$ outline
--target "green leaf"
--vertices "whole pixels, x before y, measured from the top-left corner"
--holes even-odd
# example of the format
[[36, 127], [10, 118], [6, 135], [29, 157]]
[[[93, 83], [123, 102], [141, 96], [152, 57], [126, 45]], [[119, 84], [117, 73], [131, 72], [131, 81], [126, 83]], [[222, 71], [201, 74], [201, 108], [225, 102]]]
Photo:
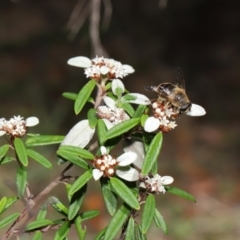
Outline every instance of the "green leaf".
[[106, 180], [102, 178], [100, 178], [102, 192], [105, 204], [107, 209], [111, 216], [113, 216], [116, 210], [117, 206], [117, 195], [112, 191], [111, 186], [109, 180]]
[[154, 163], [151, 171], [153, 175], [157, 174], [158, 172], [158, 163], [156, 160]]
[[166, 223], [163, 218], [163, 217], [157, 209], [155, 209], [154, 216], [154, 220], [157, 227], [162, 229], [165, 235], [169, 234], [168, 233], [168, 229]]
[[102, 240], [105, 238], [103, 238], [107, 228], [106, 226], [104, 229], [102, 229], [94, 239], [95, 240]]
[[2, 159], [4, 156], [5, 156], [9, 149], [9, 145], [7, 144], [6, 144], [0, 147], [0, 163]]
[[15, 203], [18, 199], [18, 197], [14, 196], [12, 197], [7, 197], [7, 199], [3, 212], [6, 210]]
[[25, 167], [24, 166], [20, 166], [18, 169], [17, 174], [17, 178], [16, 182], [17, 186], [18, 195], [19, 199], [20, 197], [21, 199], [24, 194], [26, 188], [27, 180], [27, 172]]
[[70, 229], [71, 225], [72, 224], [68, 221], [65, 221], [58, 230], [55, 235], [54, 240], [64, 240], [68, 233]]
[[52, 168], [52, 164], [43, 156], [37, 152], [31, 149], [27, 149], [27, 155], [31, 158], [35, 160], [47, 168]]
[[68, 154], [70, 153], [63, 151], [59, 151], [58, 149], [57, 154], [61, 157], [61, 163], [59, 160], [59, 164], [61, 164], [65, 162], [66, 160], [82, 168], [87, 170], [89, 168], [87, 163], [86, 162], [86, 161], [79, 157], [74, 155]]
[[129, 213], [130, 213], [130, 209], [127, 206], [123, 205], [122, 205], [118, 211], [115, 214], [112, 218], [106, 230], [104, 240], [110, 240], [114, 239], [114, 238], [119, 230], [121, 229], [127, 218]]
[[104, 122], [102, 119], [98, 119], [97, 126], [98, 137], [99, 143], [101, 146], [104, 145], [105, 140], [104, 137], [105, 136], [107, 131], [108, 131]]
[[2, 165], [15, 160], [15, 158], [7, 156], [6, 156], [1, 159], [0, 160], [0, 164]]
[[76, 192], [75, 192], [71, 198], [69, 209], [68, 215], [68, 219], [71, 220], [76, 216], [79, 211], [80, 208], [84, 199], [87, 189], [87, 185], [86, 183], [83, 187]]
[[148, 230], [152, 222], [154, 216], [155, 208], [155, 199], [153, 195], [151, 193], [147, 198], [143, 209], [142, 222], [142, 233], [145, 234]]
[[28, 164], [28, 159], [26, 149], [24, 145], [24, 144], [20, 138], [15, 138], [14, 140], [14, 144], [15, 150], [20, 162], [24, 165], [22, 166], [27, 166]]
[[83, 228], [82, 225], [82, 220], [80, 216], [79, 216], [75, 218], [74, 222], [78, 235], [79, 239], [84, 240], [86, 235], [86, 229], [85, 225]]
[[170, 192], [171, 193], [179, 196], [189, 200], [195, 203], [196, 203], [196, 199], [190, 194], [185, 191], [178, 188], [167, 186], [165, 186], [166, 191]]
[[43, 204], [40, 209], [37, 216], [37, 220], [45, 219], [47, 212], [47, 205], [45, 204]]
[[89, 122], [89, 126], [90, 124], [91, 128], [95, 128], [97, 124], [98, 119], [96, 114], [96, 110], [94, 108], [90, 108], [87, 114], [87, 115]]
[[90, 152], [82, 148], [74, 146], [63, 145], [62, 147], [61, 145], [57, 152], [57, 154], [61, 155], [62, 153], [66, 155], [66, 154], [70, 154], [72, 157], [72, 155], [79, 156], [83, 158], [93, 160], [95, 158], [93, 154]]
[[134, 236], [134, 220], [131, 216], [128, 222], [128, 226], [127, 227], [125, 240], [131, 240], [135, 239]]
[[50, 220], [46, 219], [41, 219], [33, 221], [27, 225], [25, 231], [29, 232], [32, 231], [37, 230], [42, 228], [53, 224], [54, 223]]
[[39, 231], [37, 231], [33, 237], [32, 240], [42, 240], [42, 233]]
[[84, 186], [92, 177], [92, 170], [89, 170], [87, 171], [78, 178], [73, 184], [69, 191], [69, 195], [71, 196], [72, 195]]
[[146, 121], [149, 117], [148, 115], [144, 114], [141, 115], [140, 123], [141, 121], [141, 125], [143, 128]]
[[17, 219], [20, 215], [19, 213], [15, 213], [11, 215], [7, 217], [6, 217], [1, 221], [0, 222], [0, 228], [2, 228], [11, 223], [12, 223], [17, 220]]
[[127, 132], [128, 131], [134, 127], [138, 124], [140, 119], [138, 118], [133, 118], [135, 119], [130, 119], [121, 123], [120, 123], [109, 130], [107, 131], [104, 137], [105, 140], [113, 138]]
[[160, 151], [162, 144], [162, 134], [160, 133], [158, 133], [154, 138], [151, 143], [146, 154], [145, 160], [144, 160], [142, 169], [142, 173], [143, 175], [147, 175], [151, 170], [153, 166], [155, 161], [157, 161]]
[[142, 230], [140, 225], [136, 225], [135, 228], [136, 239], [141, 240], [147, 240], [146, 235], [142, 233]]
[[96, 210], [91, 210], [87, 211], [83, 213], [80, 214], [82, 221], [84, 221], [95, 217], [99, 215], [100, 211]]
[[133, 116], [133, 118], [140, 118], [144, 112], [146, 108], [146, 105], [138, 105], [138, 106]]
[[75, 101], [77, 97], [77, 94], [75, 93], [68, 92], [64, 92], [62, 95], [63, 97], [68, 99], [73, 100]]
[[111, 179], [110, 177], [110, 182], [112, 187], [119, 197], [131, 207], [137, 210], [141, 209], [138, 201], [136, 197], [128, 187], [120, 180], [116, 178], [112, 177]]
[[55, 144], [60, 144], [63, 140], [65, 137], [66, 136], [50, 135], [39, 135], [35, 136], [32, 136], [28, 138], [27, 137], [26, 144], [29, 147], [35, 146], [39, 146]]
[[132, 105], [126, 102], [125, 101], [122, 105], [122, 107], [132, 118], [134, 114], [134, 108], [131, 106]]
[[49, 201], [52, 207], [55, 209], [61, 214], [65, 216], [69, 215], [68, 214], [68, 210], [66, 206], [57, 198], [53, 196], [51, 196], [50, 198], [49, 196]]
[[0, 201], [0, 214], [4, 211], [7, 200], [6, 196], [5, 198], [4, 196]]
[[90, 80], [80, 91], [77, 96], [77, 97], [75, 101], [74, 108], [75, 114], [79, 114], [82, 109], [86, 103], [92, 92], [96, 84], [96, 81], [94, 80]]

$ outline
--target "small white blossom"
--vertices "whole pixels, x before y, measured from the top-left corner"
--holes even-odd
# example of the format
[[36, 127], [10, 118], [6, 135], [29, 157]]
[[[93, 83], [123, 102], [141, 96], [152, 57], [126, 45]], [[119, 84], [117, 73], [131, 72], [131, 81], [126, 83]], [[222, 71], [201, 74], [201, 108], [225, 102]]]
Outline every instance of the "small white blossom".
[[106, 76], [110, 80], [118, 78], [122, 78], [128, 75], [129, 74], [134, 72], [134, 69], [129, 65], [124, 65], [120, 63], [122, 62], [114, 61], [116, 60], [97, 56], [91, 60], [90, 59], [86, 57], [81, 56], [79, 57], [75, 57], [68, 60], [68, 64], [73, 66], [85, 68], [85, 74], [88, 78], [92, 78], [97, 80], [101, 80], [102, 76]]
[[138, 180], [138, 177], [136, 179], [136, 175], [138, 176], [138, 171], [133, 168], [129, 167], [118, 170], [115, 169], [118, 167], [124, 167], [128, 166], [133, 163], [136, 159], [137, 157], [136, 153], [132, 152], [128, 152], [123, 154], [117, 158], [116, 158], [111, 155], [107, 153], [107, 149], [103, 146], [101, 146], [100, 151], [101, 151], [101, 155], [100, 157], [96, 157], [93, 162], [93, 167], [94, 165], [95, 169], [93, 169], [93, 177], [95, 180], [99, 180], [102, 176], [107, 177], [115, 176], [114, 175], [115, 173], [120, 177], [126, 180], [130, 181], [134, 181]]
[[191, 106], [190, 110], [186, 113], [186, 115], [193, 116], [193, 117], [196, 116], [202, 116], [206, 114], [206, 112], [204, 108], [202, 106], [195, 104], [192, 103]]
[[105, 123], [107, 128], [109, 129], [118, 124], [129, 119], [129, 117], [122, 108], [120, 108], [116, 107], [115, 101], [111, 98], [107, 96], [106, 95], [103, 99], [105, 103], [108, 106], [99, 106], [97, 109], [97, 114], [99, 118], [103, 119], [103, 120]]
[[148, 192], [152, 192], [161, 193], [159, 192], [165, 193], [166, 191], [164, 187], [166, 185], [172, 184], [171, 183], [175, 180], [170, 176], [164, 176], [162, 177], [158, 174], [153, 175], [155, 176], [140, 176], [140, 182], [139, 186], [142, 188], [146, 189]]
[[39, 123], [39, 119], [36, 117], [30, 117], [25, 120], [20, 116], [15, 116], [9, 120], [4, 119], [6, 118], [1, 118], [0, 121], [0, 136], [6, 135], [4, 134], [10, 135], [13, 137], [21, 137], [25, 135], [28, 127], [32, 127], [38, 124]]

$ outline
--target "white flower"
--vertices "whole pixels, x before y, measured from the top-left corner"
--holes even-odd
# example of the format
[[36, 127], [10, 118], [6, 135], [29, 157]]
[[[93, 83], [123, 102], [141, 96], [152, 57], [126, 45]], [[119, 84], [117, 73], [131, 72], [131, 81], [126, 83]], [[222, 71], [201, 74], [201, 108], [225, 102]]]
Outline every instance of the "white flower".
[[[106, 177], [110, 177], [114, 175], [115, 173], [120, 177], [128, 181], [134, 181], [138, 180], [138, 171], [133, 168], [129, 167], [129, 165], [133, 163], [136, 159], [137, 157], [136, 153], [132, 152], [128, 152], [123, 154], [117, 158], [114, 157], [107, 153], [107, 149], [103, 146], [101, 146], [100, 151], [101, 151], [101, 155], [100, 157], [96, 157], [93, 162], [93, 167], [94, 165], [95, 169], [93, 169], [93, 177], [95, 180], [99, 180], [102, 176]], [[126, 167], [121, 169], [117, 170], [116, 169], [117, 167]]]
[[107, 75], [108, 79], [122, 78], [128, 75], [129, 74], [134, 72], [134, 69], [129, 65], [123, 65], [119, 62], [112, 59], [105, 58], [96, 56], [95, 58], [91, 60], [87, 57], [79, 56], [80, 57], [75, 57], [68, 60], [68, 64], [74, 66], [78, 67], [85, 68], [85, 74], [88, 78], [92, 78], [98, 80]]
[[186, 115], [193, 116], [202, 116], [206, 114], [206, 112], [204, 108], [202, 106], [195, 104], [192, 103], [191, 106], [190, 110], [186, 113]]
[[23, 117], [19, 116], [15, 116], [9, 120], [4, 119], [6, 118], [1, 118], [0, 121], [0, 136], [6, 135], [4, 134], [10, 135], [13, 137], [21, 137], [25, 135], [28, 127], [32, 127], [38, 124], [39, 123], [39, 119], [36, 117], [30, 117], [25, 120], [23, 120]]
[[171, 176], [164, 176], [162, 177], [158, 174], [153, 175], [155, 176], [140, 176], [140, 185], [138, 185], [142, 188], [145, 188], [148, 192], [152, 192], [161, 193], [159, 192], [165, 193], [166, 191], [164, 187], [166, 185], [167, 185], [171, 184], [174, 180]]
[[97, 109], [97, 114], [99, 118], [103, 119], [103, 120], [105, 123], [108, 130], [112, 128], [114, 126], [120, 123], [129, 119], [129, 117], [122, 108], [120, 108], [116, 107], [116, 105], [115, 101], [111, 98], [107, 96], [104, 96], [103, 100], [107, 106], [99, 106]]

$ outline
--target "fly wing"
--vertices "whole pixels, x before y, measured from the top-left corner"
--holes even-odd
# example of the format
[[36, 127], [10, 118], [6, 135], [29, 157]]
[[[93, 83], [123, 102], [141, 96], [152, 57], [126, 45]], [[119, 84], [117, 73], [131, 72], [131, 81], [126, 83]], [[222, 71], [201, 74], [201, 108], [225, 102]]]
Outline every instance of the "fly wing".
[[157, 87], [155, 86], [145, 86], [145, 88], [144, 86], [145, 90], [153, 92], [157, 92]]
[[185, 83], [183, 75], [183, 73], [180, 67], [177, 67], [176, 71], [175, 69], [175, 81], [176, 83], [179, 88], [185, 89]]

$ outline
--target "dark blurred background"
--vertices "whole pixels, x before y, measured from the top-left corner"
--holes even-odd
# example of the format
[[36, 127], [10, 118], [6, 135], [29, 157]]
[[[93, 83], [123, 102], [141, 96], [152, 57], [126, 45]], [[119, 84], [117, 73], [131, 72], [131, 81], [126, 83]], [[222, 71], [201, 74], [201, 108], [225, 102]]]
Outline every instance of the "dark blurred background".
[[[217, 240], [233, 240], [240, 239], [240, 190], [238, 183], [240, 179], [239, 140], [240, 126], [239, 122], [240, 82], [240, 2], [223, 0], [160, 0], [142, 0], [120, 1], [112, 0], [112, 16], [108, 28], [101, 27], [100, 32], [102, 44], [111, 58], [133, 66], [137, 72], [123, 79], [126, 86], [130, 91], [146, 94], [151, 98], [155, 97], [144, 90], [144, 86], [153, 85], [168, 81], [173, 81], [176, 67], [181, 67], [184, 73], [188, 95], [192, 102], [203, 106], [207, 112], [206, 116], [198, 118], [183, 116], [178, 121], [178, 127], [170, 133], [165, 135], [159, 162], [159, 174], [170, 175], [175, 179], [174, 186], [181, 188], [193, 194], [197, 200], [196, 205], [171, 194], [157, 195], [158, 207], [169, 226], [169, 236], [165, 238], [155, 226], [151, 228], [150, 239], [187, 240]], [[69, 66], [65, 63], [70, 57], [81, 56], [94, 57], [89, 36], [89, 22], [88, 18], [73, 37], [67, 24], [76, 5], [77, 0], [45, 0], [41, 1], [21, 0], [0, 0], [0, 80], [1, 108], [0, 117], [10, 118], [14, 115], [39, 117], [41, 124], [31, 130], [43, 134], [66, 134], [70, 128], [84, 116], [75, 116], [73, 112], [73, 102], [60, 96], [64, 91], [77, 92], [87, 81], [82, 69]], [[29, 181], [35, 195], [44, 188], [63, 169], [55, 164], [55, 152], [57, 146], [52, 148], [38, 149], [52, 160], [56, 170], [54, 174], [35, 163], [30, 163]], [[13, 195], [15, 191], [14, 187], [16, 167], [14, 163], [0, 169], [1, 184], [0, 189], [0, 197]], [[83, 205], [87, 209], [104, 209], [103, 198], [94, 191], [89, 193]], [[104, 215], [87, 224], [90, 235], [88, 239], [93, 239], [94, 234], [105, 226], [109, 220], [108, 214]], [[60, 197], [64, 187], [60, 186], [51, 193]], [[75, 239], [74, 230], [69, 239]], [[102, 18], [104, 14], [104, 6], [102, 6]], [[84, 19], [82, 13], [77, 18]], [[18, 211], [23, 207], [20, 202]], [[27, 235], [26, 239], [32, 238]]]

